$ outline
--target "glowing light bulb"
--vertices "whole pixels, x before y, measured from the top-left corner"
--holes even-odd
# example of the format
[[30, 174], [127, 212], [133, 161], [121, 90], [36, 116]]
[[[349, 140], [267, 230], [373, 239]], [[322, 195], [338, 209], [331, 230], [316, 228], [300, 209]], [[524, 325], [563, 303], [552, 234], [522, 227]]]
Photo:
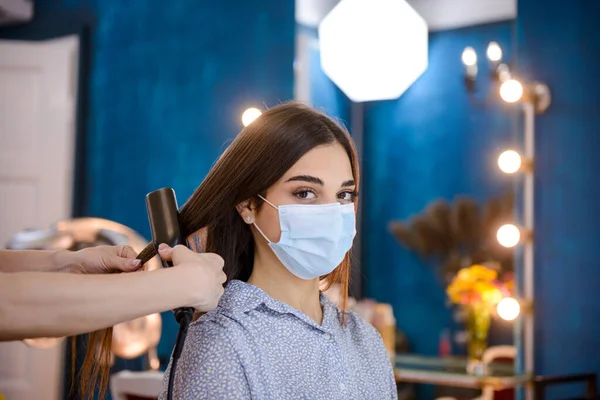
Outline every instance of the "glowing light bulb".
[[245, 110], [242, 116], [242, 122], [244, 126], [247, 126], [251, 124], [255, 119], [259, 117], [262, 113], [259, 109], [255, 108], [247, 108], [249, 109]]
[[500, 95], [503, 100], [509, 103], [513, 103], [519, 101], [523, 94], [523, 88], [522, 84], [518, 81], [514, 79], [508, 79], [501, 84], [500, 91]]
[[516, 246], [520, 240], [520, 232], [518, 228], [514, 225], [510, 224], [506, 224], [499, 228], [497, 232], [497, 239], [499, 243], [503, 246], [508, 248]]
[[494, 42], [490, 42], [487, 48], [487, 56], [490, 61], [497, 62], [501, 60], [502, 58], [502, 50], [498, 43]]
[[462, 55], [462, 61], [464, 65], [469, 66], [474, 66], [477, 62], [477, 55], [475, 51], [472, 47], [466, 47], [463, 52]]
[[515, 319], [519, 316], [520, 312], [520, 305], [518, 301], [513, 298], [507, 297], [504, 298], [498, 303], [497, 308], [498, 315], [503, 319], [507, 321], [511, 321]]
[[512, 150], [507, 150], [500, 155], [498, 159], [498, 165], [501, 170], [506, 173], [511, 174], [516, 172], [520, 169], [521, 165], [521, 157], [516, 151]]

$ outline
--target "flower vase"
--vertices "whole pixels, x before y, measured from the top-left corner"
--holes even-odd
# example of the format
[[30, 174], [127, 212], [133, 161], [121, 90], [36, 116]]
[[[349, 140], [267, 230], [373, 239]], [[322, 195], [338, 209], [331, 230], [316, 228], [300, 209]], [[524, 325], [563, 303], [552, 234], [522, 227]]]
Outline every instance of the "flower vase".
[[480, 376], [487, 374], [486, 367], [483, 362], [483, 354], [487, 346], [488, 335], [491, 319], [491, 309], [488, 304], [476, 303], [467, 306], [467, 322], [468, 344], [468, 354], [467, 373]]

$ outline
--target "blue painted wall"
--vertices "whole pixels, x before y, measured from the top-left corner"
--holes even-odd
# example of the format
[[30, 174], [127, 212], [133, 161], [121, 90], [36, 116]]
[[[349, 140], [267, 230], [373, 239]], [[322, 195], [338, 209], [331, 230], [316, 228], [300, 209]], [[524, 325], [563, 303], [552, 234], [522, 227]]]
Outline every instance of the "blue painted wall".
[[[440, 333], [445, 328], [453, 328], [452, 314], [446, 306], [446, 298], [442, 280], [433, 270], [397, 243], [387, 230], [387, 224], [394, 219], [404, 220], [421, 211], [431, 202], [439, 198], [451, 199], [458, 194], [470, 195], [482, 201], [511, 189], [513, 181], [498, 171], [496, 161], [500, 152], [515, 143], [513, 109], [502, 106], [491, 93], [484, 54], [489, 41], [497, 41], [510, 59], [513, 46], [513, 23], [504, 23], [440, 32], [430, 34], [429, 69], [399, 100], [365, 104], [364, 162], [363, 173], [365, 185], [361, 195], [364, 205], [363, 248], [365, 259], [366, 295], [393, 304], [398, 326], [406, 334], [413, 352], [431, 355], [437, 354]], [[465, 46], [473, 46], [480, 55], [479, 100], [489, 96], [489, 104], [481, 108], [471, 102], [463, 84], [464, 71], [460, 58]]]
[[518, 51], [520, 71], [525, 79], [547, 82], [553, 93], [553, 102], [548, 112], [537, 119], [535, 200], [536, 226], [536, 278], [535, 282], [536, 320], [535, 338], [537, 342], [535, 359], [538, 373], [545, 374], [581, 372], [589, 371], [600, 373], [600, 303], [597, 296], [600, 285], [600, 210], [598, 206], [600, 159], [597, 155], [600, 151], [600, 76], [597, 71], [600, 60], [600, 34], [598, 30], [600, 3], [596, 1], [576, 0], [565, 3], [559, 0], [546, 0], [541, 8], [536, 0], [518, 0]]
[[[81, 14], [92, 15], [96, 22], [93, 34], [93, 62], [91, 74], [91, 108], [88, 122], [87, 159], [85, 170], [88, 203], [84, 208], [86, 214], [118, 221], [150, 238], [144, 199], [148, 192], [164, 186], [175, 187], [181, 205], [199, 184], [227, 143], [242, 127], [240, 119], [243, 111], [250, 106], [270, 106], [293, 98], [294, 0], [261, 0], [202, 2], [191, 0], [167, 2], [157, 0], [99, 1], [36, 1], [36, 16], [33, 23], [1, 33], [7, 38], [16, 31], [22, 36], [49, 25], [48, 21], [65, 20]], [[159, 355], [168, 359], [174, 344], [177, 326], [171, 313], [165, 313]]]
[[[160, 1], [137, 1], [124, 2], [97, 2], [98, 26], [95, 37], [95, 58], [92, 79], [92, 114], [90, 129], [88, 174], [90, 195], [89, 214], [118, 221], [150, 237], [143, 196], [150, 191], [165, 186], [174, 187], [181, 205], [192, 194], [229, 140], [241, 129], [240, 116], [246, 107], [271, 105], [293, 98], [294, 5], [292, 0], [198, 2], [190, 0], [165, 3]], [[174, 345], [177, 326], [171, 314], [167, 313], [163, 318], [164, 328], [158, 356], [168, 358]]]

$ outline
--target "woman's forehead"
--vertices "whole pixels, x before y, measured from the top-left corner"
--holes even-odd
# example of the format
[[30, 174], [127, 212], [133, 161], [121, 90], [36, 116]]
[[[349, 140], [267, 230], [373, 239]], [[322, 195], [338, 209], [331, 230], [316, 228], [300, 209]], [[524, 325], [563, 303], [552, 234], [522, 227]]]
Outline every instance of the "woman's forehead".
[[315, 148], [308, 152], [302, 157], [285, 173], [280, 182], [285, 182], [291, 178], [297, 176], [309, 176], [318, 178], [326, 184], [338, 185], [345, 181], [353, 179], [352, 170], [350, 160], [344, 148], [340, 144], [336, 144], [321, 146]]

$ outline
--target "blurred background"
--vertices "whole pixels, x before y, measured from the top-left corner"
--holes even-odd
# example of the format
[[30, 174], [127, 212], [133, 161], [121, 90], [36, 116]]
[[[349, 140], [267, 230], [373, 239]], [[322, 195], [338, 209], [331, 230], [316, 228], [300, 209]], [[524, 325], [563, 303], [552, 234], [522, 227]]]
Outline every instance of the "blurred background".
[[[333, 116], [350, 130], [360, 152], [362, 188], [352, 285], [353, 307], [380, 330], [395, 364], [400, 399], [473, 398], [581, 398], [592, 393], [600, 367], [600, 303], [597, 295], [600, 282], [600, 210], [597, 206], [600, 139], [600, 83], [596, 62], [600, 62], [600, 2], [591, 0], [242, 0], [200, 1], [114, 0], [0, 0], [0, 245], [8, 246], [20, 232], [33, 229], [70, 236], [67, 248], [125, 242], [143, 246], [150, 236], [144, 198], [149, 191], [173, 186], [181, 205], [202, 181], [209, 168], [238, 132], [263, 110], [294, 98]], [[125, 339], [114, 351], [112, 398], [151, 398], [174, 345], [178, 327], [171, 312], [122, 327]], [[68, 338], [53, 342], [0, 343], [0, 390], [7, 399], [69, 399]], [[58, 223], [88, 217], [83, 224]]]

